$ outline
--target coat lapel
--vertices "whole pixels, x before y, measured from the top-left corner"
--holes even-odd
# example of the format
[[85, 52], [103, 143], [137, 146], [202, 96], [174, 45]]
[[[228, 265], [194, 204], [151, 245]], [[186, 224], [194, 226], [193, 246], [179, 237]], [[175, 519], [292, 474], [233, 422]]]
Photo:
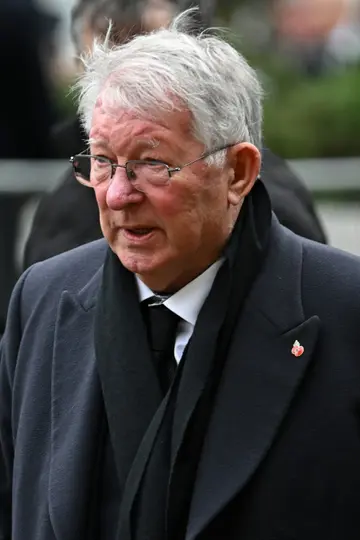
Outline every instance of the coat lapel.
[[114, 449], [114, 454], [120, 486], [124, 485], [125, 480], [139, 443], [162, 399], [159, 383], [152, 362], [138, 302], [134, 302], [136, 294], [133, 276], [122, 276], [118, 281], [120, 302], [116, 320], [108, 320], [102, 326], [109, 335], [110, 340], [117, 335], [116, 346], [110, 348], [109, 355], [98, 355], [95, 347], [96, 321], [102, 315], [98, 297], [104, 270], [103, 265], [97, 273], [77, 296], [64, 290], [59, 305], [54, 343], [52, 379], [51, 426], [51, 445], [49, 495], [50, 518], [57, 540], [75, 540], [86, 537], [88, 523], [91, 518], [88, 511], [98, 468], [99, 452], [99, 440], [106, 428], [105, 411]]
[[63, 292], [58, 311], [53, 358], [52, 380], [51, 427], [51, 454], [49, 492], [50, 518], [57, 540], [77, 540], [84, 537], [84, 528], [88, 519], [87, 508], [91, 494], [98, 448], [97, 442], [101, 421], [102, 404], [100, 388], [95, 363], [93, 340], [94, 305], [100, 281], [101, 269], [77, 297], [71, 295], [68, 291]]
[[[113, 284], [105, 290], [108, 296], [99, 298], [96, 310], [95, 335], [95, 344], [97, 367], [99, 372], [108, 422], [120, 487], [124, 487], [129, 471], [141, 441], [149, 425], [163, 398], [148, 343], [145, 326], [141, 313], [134, 276], [117, 261], [113, 265], [108, 257], [116, 257], [109, 251], [104, 267], [104, 277], [108, 285]], [[116, 309], [109, 310], [109, 305], [113, 302], [112, 294], [119, 298]], [[105, 355], [101, 348], [101, 344], [106, 345]]]
[[[249, 481], [269, 450], [310, 363], [316, 343], [320, 320], [315, 316], [307, 320], [304, 315], [301, 300], [302, 247], [300, 240], [283, 229], [275, 220], [272, 226], [272, 239], [268, 257], [263, 270], [254, 286], [238, 324], [217, 395], [199, 466], [190, 513], [186, 540], [193, 540]], [[292, 354], [292, 346], [297, 339], [304, 348], [303, 354], [297, 357]]]

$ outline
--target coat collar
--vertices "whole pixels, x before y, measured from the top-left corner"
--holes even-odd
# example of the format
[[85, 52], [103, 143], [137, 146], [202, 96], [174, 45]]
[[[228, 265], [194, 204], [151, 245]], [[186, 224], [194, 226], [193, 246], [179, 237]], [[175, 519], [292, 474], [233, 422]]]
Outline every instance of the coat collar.
[[[194, 540], [219, 513], [248, 483], [271, 448], [273, 441], [312, 359], [319, 327], [319, 320], [316, 316], [306, 320], [303, 309], [301, 285], [302, 277], [302, 240], [286, 230], [273, 217], [270, 248], [266, 262], [249, 296], [237, 328], [216, 398], [198, 470], [190, 512], [186, 540]], [[291, 352], [295, 339], [304, 346], [304, 353], [296, 358]]]
[[281, 333], [300, 324], [305, 318], [302, 302], [302, 274], [303, 240], [281, 225], [273, 213], [268, 256], [256, 283], [249, 296], [249, 308], [262, 314]]
[[78, 293], [74, 298], [75, 302], [86, 312], [90, 310], [95, 307], [101, 283], [103, 271], [103, 263], [97, 270], [92, 277]]

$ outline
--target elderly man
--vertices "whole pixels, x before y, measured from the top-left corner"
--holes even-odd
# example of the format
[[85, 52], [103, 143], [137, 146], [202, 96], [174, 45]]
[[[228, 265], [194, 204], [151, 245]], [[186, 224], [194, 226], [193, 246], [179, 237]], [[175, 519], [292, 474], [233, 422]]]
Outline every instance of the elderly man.
[[[70, 166], [57, 188], [53, 191], [44, 195], [36, 211], [24, 254], [24, 269], [35, 263], [102, 237], [102, 232], [99, 224], [97, 204], [92, 190], [83, 190], [81, 185], [74, 181], [73, 173]], [[71, 26], [73, 41], [79, 56], [91, 49], [94, 38], [102, 40], [106, 34], [109, 18], [113, 23], [109, 39], [116, 45], [121, 44], [125, 39], [140, 33], [153, 30], [158, 26], [166, 26], [180, 7], [195, 3], [190, 0], [133, 0], [129, 1], [113, 0], [78, 0], [72, 12]], [[262, 178], [269, 193], [273, 210], [280, 222], [295, 233], [319, 242], [326, 243], [326, 236], [316, 213], [311, 195], [305, 186], [290, 168], [286, 162], [268, 149], [263, 149], [262, 154]], [[55, 143], [58, 158], [66, 158], [85, 149], [87, 137], [78, 116], [59, 125], [56, 130]], [[192, 29], [199, 32], [204, 26], [213, 26], [213, 14], [216, 2], [208, 0], [199, 0], [200, 10], [195, 13], [193, 18]]]
[[22, 277], [14, 290], [1, 351], [0, 399], [1, 473], [1, 539], [72, 540], [94, 538], [126, 540], [182, 540], [359, 539], [360, 530], [359, 500], [360, 486], [360, 307], [360, 261], [355, 257], [298, 237], [280, 225], [271, 212], [269, 198], [259, 176], [261, 164], [261, 88], [255, 72], [232, 47], [214, 36], [187, 34], [190, 14], [181, 14], [168, 30], [157, 31], [117, 47], [96, 46], [80, 82], [80, 111], [89, 136], [90, 150], [72, 158], [77, 181], [95, 192], [104, 238], [31, 267]]

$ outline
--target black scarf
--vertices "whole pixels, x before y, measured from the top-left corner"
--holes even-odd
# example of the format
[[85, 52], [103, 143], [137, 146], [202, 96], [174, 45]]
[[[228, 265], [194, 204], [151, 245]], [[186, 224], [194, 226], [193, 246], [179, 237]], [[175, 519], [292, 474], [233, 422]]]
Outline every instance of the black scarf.
[[240, 316], [243, 305], [265, 257], [270, 227], [271, 213], [270, 201], [262, 182], [258, 180], [250, 194], [246, 197], [232, 234], [223, 254], [225, 260], [216, 277], [212, 288], [199, 314], [194, 332], [181, 361], [171, 388], [165, 397], [161, 395], [150, 353], [133, 275], [122, 266], [119, 260], [110, 250], [105, 263], [95, 325], [95, 347], [104, 400], [120, 485], [123, 493], [119, 515], [118, 540], [180, 540], [184, 539], [195, 478], [215, 394], [227, 357], [233, 333]]

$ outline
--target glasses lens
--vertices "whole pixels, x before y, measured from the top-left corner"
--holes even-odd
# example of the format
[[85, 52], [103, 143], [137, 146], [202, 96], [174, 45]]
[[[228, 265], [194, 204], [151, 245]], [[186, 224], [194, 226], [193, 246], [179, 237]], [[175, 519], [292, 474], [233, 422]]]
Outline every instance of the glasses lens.
[[90, 158], [80, 155], [76, 155], [74, 158], [73, 165], [76, 178], [79, 182], [84, 183], [90, 183], [90, 173], [91, 167]]
[[90, 179], [92, 185], [97, 185], [106, 181], [111, 177], [111, 168], [112, 166], [110, 161], [105, 158], [98, 156], [91, 159], [91, 170]]
[[146, 161], [129, 161], [127, 164], [127, 173], [129, 178], [134, 185], [143, 185], [147, 183], [157, 186], [163, 186], [169, 182], [169, 178], [168, 169], [166, 165], [160, 162], [152, 161], [154, 162]]

